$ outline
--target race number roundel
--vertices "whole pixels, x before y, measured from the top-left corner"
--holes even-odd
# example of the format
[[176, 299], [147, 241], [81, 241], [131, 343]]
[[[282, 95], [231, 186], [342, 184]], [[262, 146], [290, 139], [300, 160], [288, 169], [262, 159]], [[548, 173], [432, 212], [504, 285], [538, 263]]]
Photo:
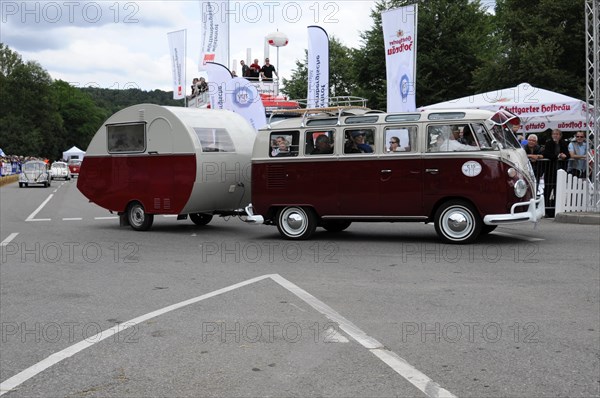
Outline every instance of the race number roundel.
[[463, 164], [461, 169], [463, 174], [468, 177], [474, 177], [480, 174], [482, 170], [482, 168], [481, 164], [475, 161], [468, 161]]

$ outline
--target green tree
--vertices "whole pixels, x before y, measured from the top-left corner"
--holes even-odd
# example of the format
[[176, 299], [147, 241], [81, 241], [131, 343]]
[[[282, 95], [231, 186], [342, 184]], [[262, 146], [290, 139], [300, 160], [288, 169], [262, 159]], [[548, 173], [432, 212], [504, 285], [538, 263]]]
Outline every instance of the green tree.
[[48, 157], [55, 158], [57, 153], [61, 150], [61, 141], [63, 134], [63, 122], [58, 110], [57, 98], [51, 87], [52, 78], [37, 62], [31, 61], [23, 63], [19, 55], [3, 44], [0, 48], [0, 69], [1, 73], [0, 98], [0, 140], [7, 153]]
[[495, 22], [496, 34], [501, 46], [497, 56], [489, 59], [475, 75], [478, 87], [491, 86], [498, 88], [510, 87], [526, 81], [535, 86], [580, 98], [585, 98], [585, 45], [584, 0], [534, 0], [526, 2], [515, 0], [497, 0]]
[[58, 96], [59, 112], [64, 122], [65, 129], [64, 142], [64, 150], [68, 149], [73, 146], [85, 149], [104, 120], [110, 116], [108, 111], [97, 106], [91, 98], [86, 92], [72, 86], [68, 83], [62, 80], [58, 80], [53, 83], [53, 88], [56, 92]]

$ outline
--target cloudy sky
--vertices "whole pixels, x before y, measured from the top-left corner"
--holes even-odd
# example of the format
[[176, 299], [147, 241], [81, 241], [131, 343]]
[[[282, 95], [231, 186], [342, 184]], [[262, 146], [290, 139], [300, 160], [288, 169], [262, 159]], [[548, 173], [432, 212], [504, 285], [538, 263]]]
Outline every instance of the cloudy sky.
[[[188, 87], [192, 77], [199, 75], [198, 67], [202, 15], [199, 1], [156, 1], [152, 0], [132, 1], [47, 1], [29, 2], [0, 0], [1, 19], [0, 40], [19, 53], [25, 61], [36, 60], [56, 79], [62, 79], [76, 86], [93, 86], [117, 89], [135, 87], [145, 90], [171, 90], [171, 70], [167, 32], [187, 29], [187, 59], [186, 66]], [[307, 45], [307, 25], [319, 25], [348, 47], [360, 47], [360, 33], [372, 27], [370, 12], [376, 2], [357, 0], [331, 1], [309, 0], [283, 1], [274, 0], [254, 1], [236, 1], [230, 0], [231, 38], [230, 51], [232, 60], [246, 59], [247, 48], [252, 48], [252, 58], [264, 59], [264, 36], [278, 30], [288, 35], [289, 45], [280, 49], [279, 69], [283, 77], [290, 78], [296, 59], [302, 59]], [[277, 67], [277, 49], [271, 47], [270, 60]]]

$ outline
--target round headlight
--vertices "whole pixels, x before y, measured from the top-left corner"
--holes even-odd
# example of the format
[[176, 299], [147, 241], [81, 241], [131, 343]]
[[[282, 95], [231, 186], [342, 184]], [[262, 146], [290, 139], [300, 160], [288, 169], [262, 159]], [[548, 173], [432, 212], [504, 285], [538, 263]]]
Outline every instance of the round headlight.
[[517, 171], [513, 168], [509, 168], [507, 171], [508, 176], [512, 178], [516, 176], [517, 175]]
[[520, 179], [515, 183], [514, 187], [514, 191], [516, 196], [520, 198], [521, 198], [526, 195], [527, 189], [527, 185], [524, 180]]

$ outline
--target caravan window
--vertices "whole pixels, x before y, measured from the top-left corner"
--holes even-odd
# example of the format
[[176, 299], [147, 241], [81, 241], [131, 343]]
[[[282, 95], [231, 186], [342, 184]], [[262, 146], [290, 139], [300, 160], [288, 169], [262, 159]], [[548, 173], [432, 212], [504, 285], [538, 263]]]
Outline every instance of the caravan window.
[[235, 148], [232, 140], [226, 129], [218, 128], [195, 128], [194, 129], [197, 135], [203, 152], [235, 152]]
[[144, 152], [145, 148], [145, 123], [127, 123], [129, 124], [107, 125], [107, 147], [109, 153], [121, 153]]

